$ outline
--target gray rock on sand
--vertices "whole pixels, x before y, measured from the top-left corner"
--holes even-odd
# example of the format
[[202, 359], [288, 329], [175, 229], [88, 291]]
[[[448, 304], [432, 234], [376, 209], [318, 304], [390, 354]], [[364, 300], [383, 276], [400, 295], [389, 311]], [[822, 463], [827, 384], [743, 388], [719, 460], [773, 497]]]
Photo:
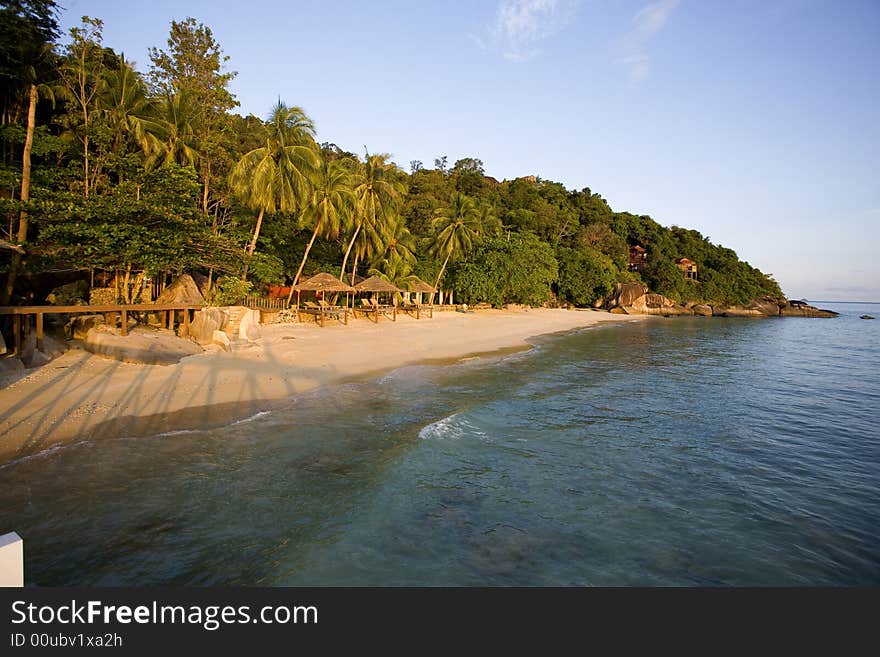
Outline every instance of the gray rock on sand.
[[194, 340], [200, 344], [211, 344], [214, 340], [214, 332], [223, 330], [228, 320], [227, 314], [223, 311], [217, 308], [205, 308], [195, 313], [195, 316], [190, 325], [189, 336]]
[[229, 338], [225, 332], [220, 330], [214, 330], [212, 338], [212, 344], [221, 347], [225, 351], [229, 352], [231, 343]]
[[713, 309], [711, 306], [704, 304], [695, 304], [691, 309], [695, 316], [700, 316], [709, 317], [713, 316]]
[[167, 287], [162, 292], [157, 298], [155, 304], [181, 304], [204, 305], [206, 302], [193, 278], [187, 274], [183, 274], [176, 279]]
[[617, 283], [612, 298], [609, 303], [611, 307], [619, 306], [624, 307], [630, 307], [634, 305], [635, 300], [647, 294], [648, 290], [647, 286], [640, 283], [627, 282], [623, 283]]
[[65, 335], [70, 338], [77, 339], [84, 339], [92, 328], [104, 324], [104, 316], [100, 314], [93, 314], [91, 315], [74, 315], [65, 326]]
[[242, 316], [241, 321], [240, 319], [238, 338], [252, 342], [262, 338], [262, 332], [260, 322], [260, 312], [257, 310], [248, 310]]
[[201, 353], [203, 349], [192, 341], [180, 338], [167, 331], [138, 326], [131, 330], [128, 336], [121, 336], [117, 330], [105, 325], [91, 328], [83, 342], [84, 349], [92, 353], [125, 362], [143, 364], [168, 365], [176, 363], [185, 357]]
[[21, 378], [26, 374], [24, 364], [17, 358], [0, 359], [0, 387], [5, 387], [13, 383]]

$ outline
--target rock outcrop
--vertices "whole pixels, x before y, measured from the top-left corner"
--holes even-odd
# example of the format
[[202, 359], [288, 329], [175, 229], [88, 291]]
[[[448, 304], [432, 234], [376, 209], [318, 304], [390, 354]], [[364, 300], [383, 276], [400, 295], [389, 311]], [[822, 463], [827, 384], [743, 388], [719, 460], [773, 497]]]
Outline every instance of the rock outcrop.
[[245, 340], [251, 342], [258, 340], [262, 337], [261, 320], [260, 311], [248, 309], [242, 316], [240, 320], [238, 335], [239, 339]]
[[85, 305], [88, 294], [88, 283], [84, 280], [79, 280], [55, 288], [46, 297], [46, 303], [53, 305], [58, 305], [62, 306], [69, 305]]
[[606, 309], [615, 314], [643, 314], [665, 316], [685, 316], [694, 315], [706, 317], [716, 316], [750, 318], [777, 316], [818, 317], [836, 317], [838, 313], [817, 308], [804, 302], [779, 299], [772, 297], [761, 297], [744, 306], [696, 304], [681, 305], [661, 295], [648, 292], [645, 285], [638, 283], [618, 283], [613, 294], [605, 305]]
[[828, 310], [820, 309], [814, 306], [802, 303], [793, 304], [787, 301], [786, 304], [779, 309], [779, 315], [783, 316], [792, 317], [827, 318], [837, 317], [838, 313]]
[[17, 358], [5, 358], [0, 360], [0, 387], [6, 387], [26, 375], [24, 364]]
[[642, 314], [666, 316], [693, 315], [692, 311], [661, 295], [647, 292], [647, 287], [639, 283], [618, 283], [609, 302], [609, 309], [613, 312], [619, 314]]
[[90, 330], [105, 323], [103, 314], [93, 314], [91, 315], [73, 315], [64, 327], [65, 335], [68, 339], [84, 339]]
[[121, 336], [118, 330], [106, 325], [101, 325], [90, 329], [83, 342], [83, 346], [88, 352], [125, 362], [158, 365], [169, 365], [179, 362], [182, 358], [202, 352], [202, 348], [190, 340], [183, 339], [166, 330], [159, 330], [143, 326], [134, 327], [127, 336]]
[[187, 274], [183, 274], [176, 279], [167, 287], [163, 291], [158, 297], [154, 303], [157, 304], [183, 304], [202, 305], [207, 304], [197, 285], [191, 276]]
[[222, 310], [218, 308], [205, 308], [195, 313], [194, 320], [190, 323], [189, 333], [189, 337], [196, 342], [200, 344], [212, 344], [215, 331], [223, 331], [228, 321], [228, 315]]

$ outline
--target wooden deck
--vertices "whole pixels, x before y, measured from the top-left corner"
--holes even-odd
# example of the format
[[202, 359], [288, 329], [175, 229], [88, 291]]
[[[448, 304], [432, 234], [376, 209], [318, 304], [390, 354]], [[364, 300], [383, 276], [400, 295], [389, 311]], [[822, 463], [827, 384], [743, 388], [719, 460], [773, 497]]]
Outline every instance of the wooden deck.
[[116, 304], [108, 305], [40, 306], [0, 306], [0, 315], [13, 315], [13, 323], [14, 355], [21, 354], [22, 318], [34, 314], [36, 318], [36, 346], [39, 351], [43, 349], [43, 317], [48, 314], [103, 314], [107, 322], [115, 326], [118, 314], [121, 333], [124, 337], [128, 332], [127, 322], [129, 313], [164, 313], [163, 325], [173, 330], [177, 312], [183, 312], [183, 325], [188, 329], [191, 321], [190, 312], [202, 309], [206, 305], [180, 304], [133, 304], [127, 305]]

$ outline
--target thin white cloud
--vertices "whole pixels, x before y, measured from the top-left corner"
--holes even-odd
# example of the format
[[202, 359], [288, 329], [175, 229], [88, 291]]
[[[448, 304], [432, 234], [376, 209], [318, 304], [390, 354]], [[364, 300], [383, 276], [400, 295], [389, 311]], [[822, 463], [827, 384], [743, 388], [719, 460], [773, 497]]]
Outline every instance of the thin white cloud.
[[578, 0], [500, 0], [493, 22], [485, 31], [484, 36], [469, 35], [484, 50], [497, 50], [507, 59], [514, 62], [526, 61], [536, 56], [540, 51], [540, 43], [557, 34], [570, 24], [574, 17]]
[[629, 79], [632, 84], [636, 84], [645, 78], [651, 70], [652, 58], [647, 52], [647, 43], [664, 28], [670, 16], [679, 4], [681, 0], [661, 0], [642, 7], [634, 16], [632, 20], [632, 28], [623, 41], [623, 48], [624, 54], [620, 61], [628, 70]]

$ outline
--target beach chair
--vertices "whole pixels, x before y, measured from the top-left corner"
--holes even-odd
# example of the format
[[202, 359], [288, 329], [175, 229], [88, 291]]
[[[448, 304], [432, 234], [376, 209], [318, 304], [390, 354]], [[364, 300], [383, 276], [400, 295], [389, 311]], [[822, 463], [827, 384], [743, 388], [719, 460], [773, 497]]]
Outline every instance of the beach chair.
[[318, 301], [318, 306], [323, 315], [329, 317], [339, 320], [341, 316], [341, 319], [346, 326], [347, 324], [349, 309], [345, 306], [332, 305], [322, 299]]
[[414, 315], [416, 319], [420, 319], [423, 313], [427, 312], [430, 319], [433, 317], [433, 305], [431, 304], [408, 303], [402, 305], [401, 309], [408, 314]]

